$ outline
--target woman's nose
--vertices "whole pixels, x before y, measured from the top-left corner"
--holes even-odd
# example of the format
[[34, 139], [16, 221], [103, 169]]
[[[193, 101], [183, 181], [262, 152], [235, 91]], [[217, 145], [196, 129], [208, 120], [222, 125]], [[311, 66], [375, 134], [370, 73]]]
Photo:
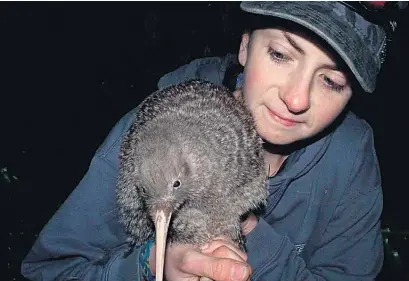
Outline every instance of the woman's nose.
[[301, 75], [296, 76], [298, 77], [293, 77], [287, 80], [285, 84], [280, 87], [279, 92], [279, 96], [281, 100], [285, 103], [289, 111], [295, 114], [300, 114], [307, 111], [310, 107], [310, 79], [307, 77], [301, 77]]

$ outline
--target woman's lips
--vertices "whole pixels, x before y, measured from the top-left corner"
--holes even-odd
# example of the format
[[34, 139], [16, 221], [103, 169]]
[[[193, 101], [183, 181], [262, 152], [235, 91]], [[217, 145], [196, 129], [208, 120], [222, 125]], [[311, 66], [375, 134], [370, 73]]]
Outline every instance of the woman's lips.
[[271, 117], [276, 121], [281, 124], [287, 127], [295, 126], [297, 124], [301, 122], [296, 121], [291, 119], [285, 118], [279, 115], [273, 111], [269, 109], [268, 108], [268, 112]]

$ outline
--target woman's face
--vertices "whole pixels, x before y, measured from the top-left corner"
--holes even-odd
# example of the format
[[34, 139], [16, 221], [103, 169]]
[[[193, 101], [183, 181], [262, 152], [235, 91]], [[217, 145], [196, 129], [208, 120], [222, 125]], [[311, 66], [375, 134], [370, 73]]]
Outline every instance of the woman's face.
[[264, 29], [254, 31], [250, 36], [244, 33], [239, 52], [239, 63], [244, 66], [244, 79], [242, 91], [242, 96], [252, 113], [255, 120], [258, 132], [265, 140], [273, 144], [284, 145], [313, 136], [320, 132], [333, 122], [342, 111], [350, 99], [352, 92], [350, 84], [345, 73], [339, 69], [333, 57], [323, 49], [304, 36], [279, 29]]

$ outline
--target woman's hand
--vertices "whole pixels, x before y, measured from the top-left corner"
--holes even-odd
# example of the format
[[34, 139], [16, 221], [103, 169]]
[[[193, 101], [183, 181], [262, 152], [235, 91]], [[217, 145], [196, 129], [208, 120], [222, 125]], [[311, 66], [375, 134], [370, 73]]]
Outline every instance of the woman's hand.
[[[250, 280], [251, 272], [251, 267], [247, 262], [247, 254], [242, 251], [236, 246], [228, 242], [226, 238], [220, 237], [204, 245], [200, 248], [186, 245], [172, 245], [167, 248], [165, 263], [165, 276], [167, 281], [179, 281], [183, 280], [190, 281], [198, 281], [200, 277], [207, 277], [216, 281], [246, 281]], [[241, 224], [243, 234], [247, 235], [256, 227], [258, 220], [254, 214], [250, 214]], [[156, 250], [155, 245], [151, 249], [151, 254], [149, 260], [150, 268], [155, 276], [155, 254]]]
[[[179, 281], [183, 280], [190, 281], [198, 281], [200, 277], [205, 277], [217, 281], [247, 281], [250, 279], [251, 271], [250, 265], [246, 263], [247, 255], [235, 246], [229, 243], [224, 238], [218, 238], [200, 248], [184, 245], [172, 245], [167, 248], [165, 263], [165, 277], [167, 281]], [[155, 273], [155, 244], [151, 249], [151, 255], [149, 259], [150, 267], [154, 275]]]
[[251, 212], [248, 216], [241, 224], [242, 231], [245, 236], [249, 234], [256, 226], [258, 222], [258, 218], [253, 214]]

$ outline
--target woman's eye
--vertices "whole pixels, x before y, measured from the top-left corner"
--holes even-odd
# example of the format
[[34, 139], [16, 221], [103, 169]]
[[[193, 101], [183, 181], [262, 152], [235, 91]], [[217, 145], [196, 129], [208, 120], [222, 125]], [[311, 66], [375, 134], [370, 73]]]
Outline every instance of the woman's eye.
[[282, 63], [287, 62], [291, 60], [291, 58], [287, 56], [282, 53], [275, 50], [270, 47], [268, 51], [268, 52], [270, 56], [275, 62]]
[[335, 82], [327, 76], [324, 76], [323, 78], [324, 84], [325, 86], [334, 91], [338, 92], [342, 92], [344, 90], [345, 86], [346, 85], [341, 85]]

